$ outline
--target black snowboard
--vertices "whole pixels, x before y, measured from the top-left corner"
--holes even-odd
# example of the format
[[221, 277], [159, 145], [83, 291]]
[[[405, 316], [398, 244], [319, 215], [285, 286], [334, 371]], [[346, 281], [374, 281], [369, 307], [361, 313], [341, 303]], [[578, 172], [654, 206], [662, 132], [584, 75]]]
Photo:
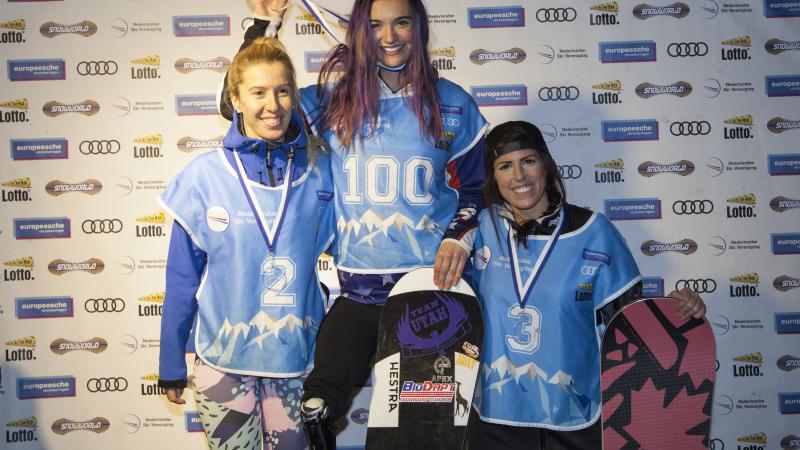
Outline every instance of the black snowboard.
[[419, 450], [433, 448], [441, 450], [458, 450], [462, 448], [468, 416], [479, 368], [479, 358], [483, 335], [483, 324], [480, 306], [471, 288], [463, 280], [448, 291], [439, 291], [433, 283], [433, 268], [421, 268], [410, 272], [401, 279], [392, 290], [381, 315], [366, 445], [367, 449]]

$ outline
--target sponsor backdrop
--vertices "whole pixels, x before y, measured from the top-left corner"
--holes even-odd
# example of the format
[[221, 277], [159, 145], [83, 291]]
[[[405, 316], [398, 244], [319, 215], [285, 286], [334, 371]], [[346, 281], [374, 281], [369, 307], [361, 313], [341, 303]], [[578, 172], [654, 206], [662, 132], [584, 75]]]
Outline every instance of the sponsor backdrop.
[[[670, 3], [559, 1], [471, 2], [429, 2], [433, 35], [430, 54], [440, 73], [470, 91], [491, 123], [523, 118], [541, 126], [567, 183], [570, 201], [605, 213], [624, 234], [645, 277], [647, 295], [659, 295], [687, 285], [704, 295], [719, 348], [712, 428], [713, 448], [800, 448], [800, 162], [800, 3], [789, 0], [704, 0]], [[170, 405], [155, 385], [167, 244], [171, 223], [153, 200], [172, 176], [196, 155], [218, 145], [228, 125], [216, 115], [213, 95], [239, 44], [249, 13], [244, 2], [124, 0], [107, 9], [70, 0], [39, 2], [5, 0], [0, 13], [0, 46], [5, 64], [0, 65], [0, 160], [0, 241], [2, 245], [0, 419], [2, 448], [200, 448], [204, 442], [193, 403]], [[331, 40], [299, 5], [291, 5], [281, 36], [293, 55], [301, 82], [312, 83]], [[339, 443], [358, 448], [365, 434], [369, 389], [359, 393]], [[349, 0], [324, 0], [324, 5], [345, 12]], [[318, 263], [328, 281], [334, 280], [330, 260]]]

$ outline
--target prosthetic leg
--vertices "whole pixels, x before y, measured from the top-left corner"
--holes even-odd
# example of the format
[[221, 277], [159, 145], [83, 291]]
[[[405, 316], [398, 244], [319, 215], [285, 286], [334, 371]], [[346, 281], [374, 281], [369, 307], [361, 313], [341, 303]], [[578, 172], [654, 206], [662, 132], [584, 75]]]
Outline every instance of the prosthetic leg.
[[329, 420], [329, 409], [323, 400], [319, 398], [311, 398], [303, 403], [301, 406], [302, 424], [308, 440], [310, 450], [336, 450], [336, 436]]

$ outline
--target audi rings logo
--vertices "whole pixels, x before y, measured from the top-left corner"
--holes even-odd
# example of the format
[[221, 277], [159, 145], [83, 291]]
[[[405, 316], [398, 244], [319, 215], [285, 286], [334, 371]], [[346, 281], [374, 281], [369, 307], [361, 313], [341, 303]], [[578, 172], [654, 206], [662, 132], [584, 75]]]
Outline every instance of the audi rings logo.
[[675, 283], [675, 290], [680, 290], [684, 288], [688, 288], [697, 293], [711, 293], [715, 292], [717, 287], [717, 283], [712, 279], [682, 279]]
[[684, 200], [680, 201], [674, 201], [672, 208], [673, 212], [678, 215], [705, 214], [710, 214], [714, 208], [713, 202], [709, 200]]
[[716, 438], [709, 440], [709, 444], [708, 449], [711, 450], [724, 450], [725, 448], [724, 442], [720, 439]]
[[79, 151], [83, 154], [87, 155], [102, 154], [115, 154], [119, 152], [121, 148], [120, 142], [116, 140], [84, 140], [79, 145]]
[[711, 126], [709, 122], [705, 121], [686, 121], [684, 122], [673, 122], [670, 126], [670, 133], [675, 136], [685, 136], [708, 135], [711, 130]]
[[708, 45], [704, 42], [686, 42], [682, 43], [671, 43], [667, 48], [668, 55], [672, 57], [686, 57], [705, 56], [708, 52]]
[[76, 69], [79, 75], [85, 76], [102, 75], [112, 75], [117, 73], [118, 69], [118, 64], [114, 61], [83, 61], [78, 63]]
[[118, 233], [122, 231], [123, 227], [121, 220], [117, 219], [88, 219], [83, 221], [82, 226], [83, 232], [87, 234], [99, 234]]
[[582, 266], [581, 270], [581, 274], [586, 275], [592, 276], [596, 274], [599, 268], [599, 266]]
[[128, 387], [128, 381], [122, 377], [112, 377], [108, 378], [90, 378], [87, 382], [86, 388], [92, 393], [103, 392], [120, 392], [125, 391]]
[[126, 305], [124, 300], [120, 298], [98, 298], [96, 299], [87, 299], [84, 304], [85, 310], [90, 313], [120, 312], [121, 312], [125, 309]]
[[541, 101], [557, 101], [574, 100], [578, 99], [580, 93], [578, 88], [574, 86], [564, 86], [552, 87], [544, 86], [538, 92], [538, 96]]
[[582, 175], [582, 168], [578, 165], [557, 165], [559, 173], [562, 179], [579, 179]]
[[541, 8], [536, 11], [536, 20], [543, 23], [546, 22], [571, 22], [575, 20], [577, 16], [576, 10], [571, 7], [566, 8]]

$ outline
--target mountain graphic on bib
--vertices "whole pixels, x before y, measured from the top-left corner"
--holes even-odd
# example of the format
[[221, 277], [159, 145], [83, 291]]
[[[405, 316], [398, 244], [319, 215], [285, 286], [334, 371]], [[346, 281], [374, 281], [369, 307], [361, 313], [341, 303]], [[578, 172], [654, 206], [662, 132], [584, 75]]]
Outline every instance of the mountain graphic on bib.
[[230, 362], [232, 356], [238, 352], [244, 353], [250, 351], [256, 352], [264, 350], [264, 340], [282, 340], [280, 335], [296, 333], [301, 329], [310, 329], [319, 326], [308, 316], [304, 321], [292, 314], [288, 314], [276, 320], [264, 311], [259, 311], [248, 323], [238, 322], [233, 325], [226, 319], [218, 331], [213, 342], [200, 342], [199, 346], [202, 350], [202, 355], [220, 365]]
[[[520, 392], [538, 392], [541, 397], [540, 405], [531, 405], [531, 410], [538, 416], [544, 413], [564, 415], [571, 418], [586, 417], [590, 410], [591, 400], [577, 389], [572, 376], [560, 370], [551, 376], [534, 363], [530, 363], [518, 366], [505, 356], [502, 356], [490, 364], [482, 364], [481, 378], [482, 383], [497, 391], [501, 395], [518, 396]], [[549, 396], [558, 392], [568, 392], [569, 405], [550, 404]], [[564, 408], [568, 408], [562, 411], [553, 411]], [[475, 398], [476, 404], [480, 400]], [[481, 395], [479, 390], [477, 395]]]
[[337, 223], [337, 228], [342, 238], [343, 259], [345, 257], [349, 245], [367, 245], [372, 246], [382, 241], [390, 243], [404, 241], [410, 243], [412, 251], [416, 257], [422, 258], [422, 250], [413, 234], [413, 230], [421, 230], [439, 237], [444, 236], [444, 230], [431, 218], [425, 215], [415, 224], [411, 219], [404, 215], [396, 212], [385, 218], [370, 209], [365, 212], [358, 220], [352, 219], [347, 221], [341, 216]]

